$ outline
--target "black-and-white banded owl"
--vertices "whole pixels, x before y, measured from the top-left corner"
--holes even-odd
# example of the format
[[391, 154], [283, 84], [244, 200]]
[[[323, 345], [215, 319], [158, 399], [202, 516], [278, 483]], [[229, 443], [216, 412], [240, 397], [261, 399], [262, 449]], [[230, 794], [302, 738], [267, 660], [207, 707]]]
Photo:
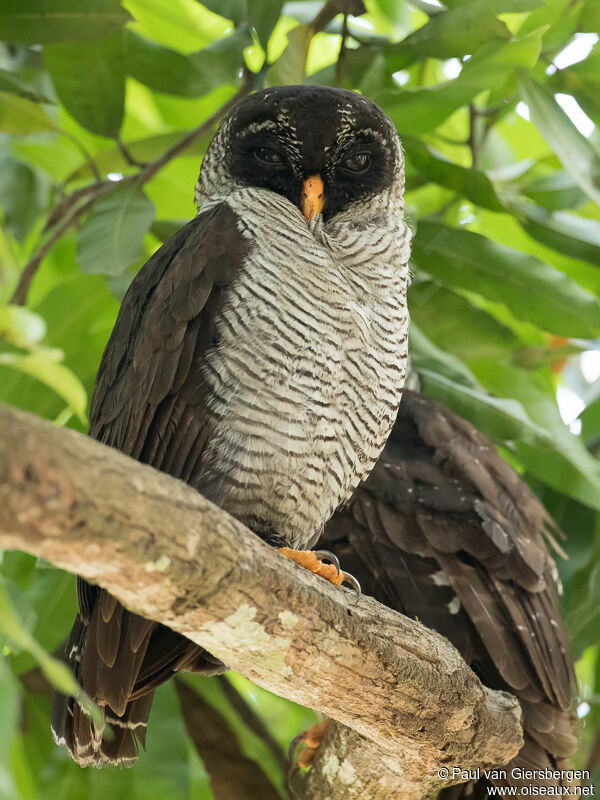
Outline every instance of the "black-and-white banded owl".
[[[307, 86], [270, 87], [243, 100], [223, 123], [206, 153], [196, 190], [198, 215], [167, 242], [144, 266], [128, 290], [100, 366], [92, 402], [90, 435], [188, 483], [271, 543], [299, 550], [312, 546], [335, 509], [345, 502], [373, 467], [391, 430], [400, 401], [406, 365], [408, 316], [406, 302], [410, 232], [403, 218], [404, 172], [402, 150], [393, 124], [373, 102], [351, 91]], [[56, 696], [51, 724], [56, 737], [80, 764], [132, 763], [143, 740], [154, 688], [180, 668], [212, 675], [225, 668], [197, 645], [158, 624], [129, 613], [105, 591], [78, 580], [79, 611], [67, 649], [68, 660], [85, 691], [102, 705], [115, 735], [105, 741], [73, 699]]]

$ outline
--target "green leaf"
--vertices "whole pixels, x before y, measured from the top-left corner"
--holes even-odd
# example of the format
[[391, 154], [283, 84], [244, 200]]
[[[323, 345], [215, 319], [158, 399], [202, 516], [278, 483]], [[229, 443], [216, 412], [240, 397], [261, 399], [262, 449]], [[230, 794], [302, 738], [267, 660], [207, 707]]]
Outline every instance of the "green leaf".
[[11, 367], [35, 378], [48, 386], [60, 395], [85, 425], [86, 419], [87, 395], [83, 386], [75, 374], [68, 368], [59, 362], [62, 357], [62, 352], [52, 349], [39, 348], [35, 351], [26, 355], [15, 353], [0, 353], [0, 365]]
[[77, 261], [83, 271], [89, 273], [97, 273], [114, 276], [120, 275], [140, 256], [143, 239], [149, 229], [154, 217], [154, 205], [132, 179], [120, 183], [98, 199], [80, 231], [77, 244]]
[[103, 727], [104, 721], [103, 713], [82, 690], [72, 673], [65, 664], [49, 655], [30, 634], [25, 627], [8, 594], [3, 576], [0, 574], [0, 632], [19, 647], [31, 653], [39, 665], [48, 681], [61, 693], [74, 696], [99, 727]]
[[270, 68], [267, 73], [266, 86], [302, 84], [305, 76], [308, 53], [314, 33], [310, 25], [306, 24], [295, 27], [287, 33], [288, 44], [281, 56]]
[[50, 104], [52, 101], [41, 92], [23, 82], [19, 76], [14, 72], [4, 69], [0, 69], [0, 91], [11, 92], [33, 102]]
[[600, 222], [562, 211], [550, 212], [532, 203], [527, 203], [516, 200], [506, 201], [506, 207], [513, 211], [527, 232], [545, 245], [569, 256], [588, 261], [600, 267]]
[[127, 68], [132, 77], [156, 91], [191, 97], [198, 96], [208, 91], [212, 83], [211, 76], [197, 65], [192, 56], [184, 54], [158, 44], [127, 29], [125, 37]]
[[418, 325], [437, 346], [451, 352], [465, 361], [476, 357], [499, 358], [510, 358], [513, 351], [523, 345], [509, 328], [496, 321], [492, 316], [472, 305], [467, 299], [443, 286], [429, 281], [414, 281], [409, 289], [408, 300], [412, 323]]
[[522, 99], [529, 107], [532, 120], [541, 134], [559, 158], [565, 169], [588, 196], [600, 206], [600, 158], [590, 143], [575, 127], [567, 115], [558, 104], [549, 90], [522, 71], [519, 78], [519, 85]]
[[284, 0], [247, 0], [248, 8], [247, 17], [249, 25], [255, 30], [260, 43], [263, 48], [266, 52], [269, 39], [280, 15], [284, 4]]
[[8, 305], [0, 308], [0, 339], [6, 339], [12, 344], [21, 348], [30, 348], [40, 343], [46, 334], [46, 324], [43, 318], [34, 312], [21, 306], [13, 305]]
[[446, 284], [477, 293], [495, 302], [503, 302], [518, 319], [533, 323], [544, 330], [560, 335], [593, 338], [600, 329], [600, 307], [595, 298], [560, 272], [533, 257], [492, 241], [481, 235], [457, 228], [450, 228], [440, 223], [422, 220], [419, 225], [416, 237], [413, 241], [412, 259], [416, 266]]
[[10, 763], [10, 757], [21, 714], [19, 690], [19, 686], [17, 681], [10, 671], [8, 659], [3, 657], [0, 661], [0, 718], [2, 722], [0, 729], [0, 764], [2, 768], [2, 783], [1, 794], [2, 798], [19, 798], [18, 790], [15, 784], [16, 776], [7, 767]]
[[581, 13], [580, 20], [581, 30], [588, 31], [595, 33], [600, 29], [600, 7], [596, 1], [597, 0], [586, 0], [584, 7]]
[[121, 5], [119, 0], [4, 0], [0, 6], [0, 28], [3, 40], [28, 44], [40, 44], [67, 40], [95, 38], [117, 30], [133, 18]]
[[521, 40], [509, 41], [495, 40], [484, 46], [465, 63], [458, 78], [436, 86], [414, 90], [393, 89], [374, 92], [372, 97], [394, 121], [401, 136], [418, 136], [437, 127], [455, 111], [468, 103], [481, 92], [501, 88], [514, 74], [515, 67], [523, 66], [532, 67], [537, 61], [541, 48], [542, 31], [537, 31]]
[[594, 448], [598, 453], [598, 446], [600, 443], [600, 397], [598, 397], [583, 410], [579, 418], [582, 426], [581, 431], [581, 439], [585, 442], [587, 447]]
[[165, 242], [178, 231], [187, 223], [187, 220], [180, 219], [182, 220], [156, 220], [151, 227], [151, 231], [160, 241]]
[[[64, 362], [81, 381], [90, 397], [92, 392], [100, 358], [115, 321], [119, 305], [109, 291], [104, 277], [99, 275], [86, 275], [75, 265], [73, 241], [67, 248], [59, 245], [40, 268], [33, 288], [39, 293], [36, 300], [32, 292], [33, 310], [46, 321], [48, 333], [44, 341], [46, 346], [57, 348], [66, 353]], [[55, 419], [65, 406], [52, 390], [41, 391], [39, 382], [20, 372], [3, 368], [0, 378], [0, 399], [46, 418]], [[64, 270], [66, 265], [67, 273], [55, 273], [57, 263]], [[75, 427], [86, 429], [85, 425], [74, 420]]]
[[551, 211], [576, 208], [587, 202], [587, 197], [569, 174], [563, 171], [557, 171], [521, 184], [519, 188], [520, 192], [532, 200], [538, 205]]
[[43, 183], [36, 172], [26, 165], [8, 155], [0, 155], [0, 206], [4, 223], [6, 227], [18, 241], [23, 241], [35, 223], [41, 211], [42, 200], [40, 188]]
[[487, 393], [467, 367], [458, 359], [436, 346], [413, 324], [410, 331], [411, 354], [421, 382], [421, 387], [424, 393], [444, 403], [456, 413], [472, 422], [476, 427], [495, 440], [507, 441], [518, 440], [535, 444], [550, 444], [551, 440], [545, 431], [531, 420], [517, 400], [497, 398]]
[[561, 419], [554, 396], [554, 388], [549, 378], [542, 373], [535, 373], [505, 364], [494, 363], [481, 359], [470, 361], [470, 366], [476, 376], [495, 396], [515, 398], [525, 409], [530, 418], [546, 430], [550, 438], [551, 446], [540, 448], [525, 442], [519, 443], [516, 448], [517, 455], [531, 473], [560, 492], [568, 495], [593, 508], [600, 509], [600, 464], [586, 449], [581, 439], [573, 434]]
[[197, 52], [187, 55], [158, 44], [129, 30], [125, 32], [125, 41], [128, 72], [137, 80], [156, 91], [187, 97], [198, 97], [225, 83], [235, 82], [242, 64], [242, 50], [252, 42], [247, 30], [243, 28]]
[[[130, 141], [126, 141], [127, 149], [133, 158], [143, 163], [152, 161], [159, 157], [188, 134], [189, 130], [159, 134]], [[125, 172], [131, 169], [131, 165], [128, 165], [119, 147], [115, 145], [100, 151], [94, 155], [93, 160], [101, 174], [107, 174], [111, 172]], [[194, 141], [181, 155], [187, 157], [202, 157], [215, 131], [208, 131], [206, 135]], [[86, 160], [85, 161], [65, 178], [68, 183], [86, 178], [94, 177]]]
[[44, 59], [58, 95], [65, 107], [80, 124], [94, 133], [107, 137], [117, 135], [123, 118], [125, 93], [125, 76], [122, 34], [119, 32], [100, 39], [96, 39], [85, 44], [67, 42], [45, 45], [44, 50]]
[[12, 135], [26, 135], [42, 131], [51, 131], [56, 129], [55, 124], [46, 112], [39, 104], [9, 92], [0, 91], [0, 131]]
[[[598, 42], [588, 56], [584, 59], [562, 70], [558, 70], [549, 78], [548, 83], [553, 91], [566, 93], [574, 96], [587, 114], [598, 124], [600, 123], [600, 46]], [[600, 8], [598, 12], [598, 23], [600, 26]]]
[[248, 0], [203, 0], [202, 5], [214, 13], [231, 20], [237, 23], [245, 21], [247, 12], [247, 4]]
[[496, 211], [501, 211], [503, 207], [496, 194], [493, 184], [485, 174], [477, 170], [466, 168], [447, 160], [422, 141], [407, 137], [402, 142], [405, 153], [416, 168], [428, 180], [460, 193], [477, 205]]
[[574, 613], [569, 614], [567, 619], [571, 641], [572, 648], [575, 655], [581, 655], [591, 642], [593, 643], [597, 641], [600, 628], [600, 564], [596, 564], [590, 574], [588, 581], [585, 601], [575, 609]]
[[424, 25], [412, 33], [396, 46], [397, 52], [408, 54], [410, 61], [426, 57], [445, 58], [459, 57], [466, 54], [473, 54], [477, 49], [495, 39], [510, 39], [510, 33], [506, 25], [497, 18], [497, 8], [487, 0], [475, 0], [467, 5], [434, 16]]

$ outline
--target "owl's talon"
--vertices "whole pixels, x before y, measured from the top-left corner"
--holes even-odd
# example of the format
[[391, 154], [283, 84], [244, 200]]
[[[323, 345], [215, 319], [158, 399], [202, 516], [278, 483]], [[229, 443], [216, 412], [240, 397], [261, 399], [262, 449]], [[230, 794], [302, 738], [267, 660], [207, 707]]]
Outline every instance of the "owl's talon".
[[[339, 562], [336, 556], [332, 553], [328, 551], [310, 551], [296, 550], [282, 546], [279, 550], [282, 554], [304, 568], [321, 577], [338, 587], [345, 581], [349, 582], [356, 593], [356, 604], [360, 598], [361, 594], [360, 585], [356, 579], [348, 573], [341, 571]], [[324, 563], [320, 558], [325, 558], [333, 563]]]
[[[293, 789], [293, 780], [295, 776], [301, 768], [307, 768], [311, 766], [313, 762], [329, 727], [332, 721], [327, 719], [310, 727], [296, 736], [290, 744], [288, 755], [290, 763], [290, 768], [288, 772], [288, 785]], [[306, 744], [306, 748], [301, 751], [296, 760], [296, 749], [300, 743]]]
[[343, 580], [350, 584], [356, 593], [354, 605], [357, 606], [361, 597], [362, 592], [360, 584], [358, 580], [354, 576], [346, 572], [342, 572]]
[[336, 567], [337, 573], [339, 575], [341, 571], [340, 563], [336, 555], [330, 551], [324, 550], [320, 550], [316, 551], [313, 551], [316, 558], [322, 561], [327, 560], [334, 566]]

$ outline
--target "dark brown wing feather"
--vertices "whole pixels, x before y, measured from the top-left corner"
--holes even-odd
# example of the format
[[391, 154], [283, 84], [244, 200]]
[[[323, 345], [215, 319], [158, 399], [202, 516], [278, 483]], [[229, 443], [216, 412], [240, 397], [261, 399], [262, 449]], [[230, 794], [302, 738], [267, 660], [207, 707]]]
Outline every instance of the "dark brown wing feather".
[[[489, 441], [470, 424], [431, 399], [406, 390], [392, 435], [370, 477], [359, 489], [348, 507], [337, 512], [327, 525], [320, 544], [336, 553], [346, 570], [357, 576], [365, 591], [387, 605], [423, 622], [449, 638], [486, 684], [514, 692], [523, 703], [526, 745], [510, 765], [539, 769], [556, 766], [577, 747], [570, 710], [574, 677], [573, 664], [559, 610], [556, 570], [545, 543], [562, 553], [556, 539], [562, 535], [531, 489], [499, 455]], [[485, 796], [484, 787], [470, 787], [474, 797]], [[463, 796], [457, 788], [451, 796]]]
[[[226, 205], [220, 205], [194, 219], [172, 237], [142, 268], [126, 295], [100, 365], [91, 406], [90, 435], [108, 445], [185, 481], [201, 459], [206, 436], [203, 426], [204, 390], [199, 370], [205, 353], [215, 340], [215, 310], [220, 306], [223, 289], [230, 283], [246, 256], [248, 245], [239, 232], [235, 215]], [[222, 664], [193, 643], [165, 627], [128, 612], [106, 592], [78, 579], [79, 612], [66, 651], [67, 660], [85, 691], [104, 707], [115, 735], [104, 742], [74, 700], [56, 695], [51, 724], [57, 740], [65, 742], [74, 758], [82, 764], [112, 762], [130, 765], [136, 760], [139, 742], [143, 744], [154, 689], [180, 669], [214, 675], [225, 670]]]

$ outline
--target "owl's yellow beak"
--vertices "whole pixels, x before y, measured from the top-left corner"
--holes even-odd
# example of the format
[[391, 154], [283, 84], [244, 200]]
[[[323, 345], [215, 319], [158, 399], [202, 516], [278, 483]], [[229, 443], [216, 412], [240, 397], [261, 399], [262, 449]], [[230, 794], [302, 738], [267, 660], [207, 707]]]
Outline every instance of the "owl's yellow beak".
[[316, 174], [308, 177], [304, 182], [300, 202], [302, 212], [307, 220], [318, 214], [322, 213], [325, 203], [323, 182], [320, 175]]

